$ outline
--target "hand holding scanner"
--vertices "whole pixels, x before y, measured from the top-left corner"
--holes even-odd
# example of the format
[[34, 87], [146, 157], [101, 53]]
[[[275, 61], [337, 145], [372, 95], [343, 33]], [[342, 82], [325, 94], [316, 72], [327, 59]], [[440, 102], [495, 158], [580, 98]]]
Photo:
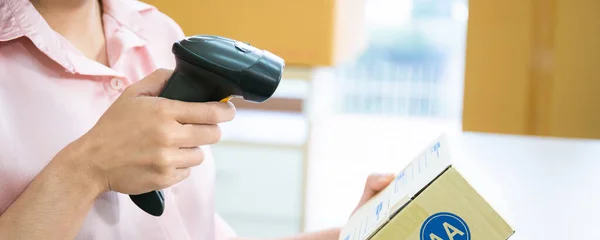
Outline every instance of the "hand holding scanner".
[[[248, 44], [235, 40], [217, 36], [203, 35], [195, 35], [174, 43], [172, 47], [172, 51], [176, 58], [176, 66], [164, 89], [158, 97], [190, 102], [226, 101], [233, 97], [241, 97], [245, 100], [255, 102], [264, 102], [274, 94], [280, 82], [285, 64], [283, 59], [267, 51], [258, 49]], [[133, 202], [144, 211], [154, 216], [162, 216], [165, 206], [165, 197], [161, 190], [157, 190], [137, 195], [129, 195]]]

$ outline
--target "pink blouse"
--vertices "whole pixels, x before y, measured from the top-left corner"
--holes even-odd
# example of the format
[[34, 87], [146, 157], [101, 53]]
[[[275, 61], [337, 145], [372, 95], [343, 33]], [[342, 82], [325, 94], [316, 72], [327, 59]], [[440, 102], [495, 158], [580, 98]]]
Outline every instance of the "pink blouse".
[[[173, 42], [184, 37], [183, 32], [174, 21], [153, 7], [135, 0], [103, 0], [104, 12], [103, 16], [110, 68], [85, 57], [64, 38], [52, 30], [39, 13], [28, 0], [0, 0], [0, 214], [6, 210], [32, 180], [62, 148], [88, 131], [102, 114], [127, 86], [143, 78], [157, 68], [174, 68], [174, 58], [170, 50]], [[133, 204], [127, 195], [111, 192], [103, 194], [96, 202], [85, 221], [77, 239], [171, 239], [176, 240], [199, 239], [222, 239], [233, 237], [233, 232], [215, 212], [214, 201], [215, 170], [211, 152], [207, 149], [207, 159], [198, 167], [194, 168], [190, 178], [164, 191], [166, 198], [166, 209], [162, 217], [156, 218], [142, 211]]]

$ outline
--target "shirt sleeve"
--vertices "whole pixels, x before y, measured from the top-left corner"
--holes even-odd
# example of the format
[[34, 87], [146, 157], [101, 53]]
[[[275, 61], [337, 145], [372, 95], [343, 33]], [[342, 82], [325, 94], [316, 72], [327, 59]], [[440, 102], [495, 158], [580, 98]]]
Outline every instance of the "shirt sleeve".
[[237, 236], [235, 232], [223, 218], [217, 213], [214, 214], [215, 218], [214, 222], [215, 230], [215, 240], [222, 240], [231, 239]]

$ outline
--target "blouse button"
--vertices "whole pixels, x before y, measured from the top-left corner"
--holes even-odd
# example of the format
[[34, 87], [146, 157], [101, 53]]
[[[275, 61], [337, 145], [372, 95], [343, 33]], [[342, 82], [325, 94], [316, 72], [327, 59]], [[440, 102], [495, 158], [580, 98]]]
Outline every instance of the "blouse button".
[[123, 85], [124, 85], [122, 80], [118, 78], [113, 78], [112, 80], [111, 78], [110, 84], [111, 88], [113, 88], [115, 90], [121, 90], [123, 89]]

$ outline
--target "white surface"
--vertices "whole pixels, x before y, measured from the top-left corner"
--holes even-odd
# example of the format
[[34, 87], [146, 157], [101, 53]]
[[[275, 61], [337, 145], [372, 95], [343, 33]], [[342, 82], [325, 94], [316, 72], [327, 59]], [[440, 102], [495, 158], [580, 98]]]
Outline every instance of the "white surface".
[[307, 139], [308, 129], [308, 119], [299, 113], [274, 112], [250, 110], [237, 110], [235, 120], [220, 125], [222, 132], [222, 142], [246, 142], [260, 144], [285, 145], [299, 146], [304, 145]]
[[241, 237], [269, 238], [294, 235], [301, 232], [302, 220], [302, 210], [304, 174], [305, 144], [308, 133], [308, 120], [302, 114], [248, 110], [238, 110], [235, 120], [221, 125], [223, 135], [220, 142], [212, 147], [217, 169], [216, 190], [216, 209]]
[[[600, 223], [600, 179], [597, 175], [600, 171], [600, 140], [573, 140], [469, 133], [459, 133], [458, 125], [441, 122], [392, 118], [367, 118], [346, 116], [334, 117], [313, 117], [307, 196], [306, 226], [308, 231], [333, 226], [339, 227], [345, 224], [349, 215], [360, 197], [366, 176], [371, 172], [395, 172], [403, 168], [418, 151], [442, 131], [447, 131], [453, 161], [457, 168], [473, 186], [517, 231], [511, 240], [564, 239], [600, 239], [600, 231], [595, 230]], [[288, 114], [268, 114], [260, 112], [243, 112], [238, 112], [237, 120], [223, 127], [224, 141], [247, 141], [270, 144], [302, 144], [307, 137], [308, 121], [302, 115]]]
[[303, 177], [304, 178], [303, 168], [304, 152], [302, 148], [254, 145], [227, 143], [220, 143], [212, 147], [216, 162], [216, 197], [215, 202], [217, 210], [227, 222], [242, 236], [263, 238], [295, 235], [301, 231]]
[[340, 117], [317, 120], [313, 127], [309, 168], [306, 230], [310, 231], [327, 227], [344, 225], [349, 214], [354, 208], [362, 192], [365, 178], [370, 172], [383, 171], [396, 171], [403, 168], [412, 156], [442, 131], [449, 132], [448, 141], [451, 149], [452, 159], [456, 167], [473, 186], [509, 223], [517, 231], [511, 240], [533, 240], [600, 239], [600, 217], [600, 181], [597, 174], [600, 170], [600, 141], [588, 140], [571, 140], [469, 133], [459, 133], [457, 125], [420, 121], [409, 121], [391, 118], [368, 119], [357, 117]]
[[286, 79], [282, 79], [279, 85], [273, 95], [273, 97], [288, 98], [293, 98], [306, 99], [309, 94], [310, 88], [309, 90], [310, 85], [308, 80], [302, 79], [292, 79], [288, 78]]

